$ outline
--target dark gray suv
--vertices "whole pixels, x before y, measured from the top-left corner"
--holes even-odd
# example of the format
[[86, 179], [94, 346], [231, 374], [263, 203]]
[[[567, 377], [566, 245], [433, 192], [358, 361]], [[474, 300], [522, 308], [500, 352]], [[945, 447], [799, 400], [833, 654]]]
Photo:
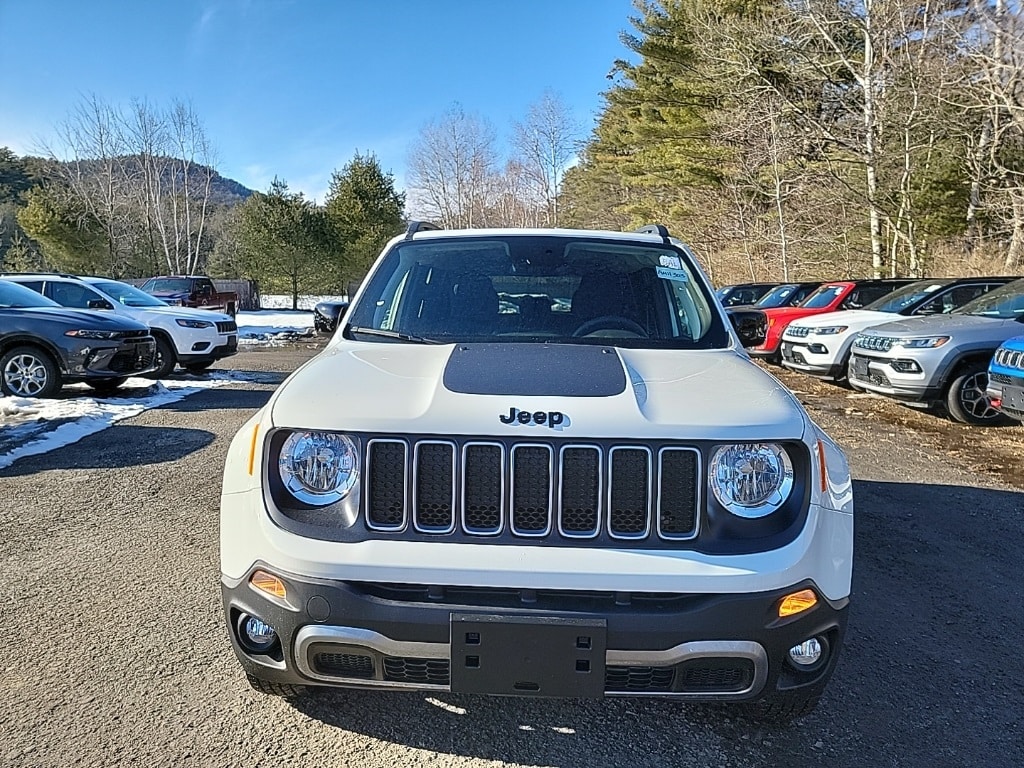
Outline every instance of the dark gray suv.
[[56, 395], [65, 383], [84, 382], [101, 392], [114, 390], [129, 376], [143, 374], [155, 369], [155, 342], [147, 326], [129, 319], [88, 311], [66, 309], [32, 290], [0, 279], [0, 389], [5, 395], [27, 397], [51, 397]]

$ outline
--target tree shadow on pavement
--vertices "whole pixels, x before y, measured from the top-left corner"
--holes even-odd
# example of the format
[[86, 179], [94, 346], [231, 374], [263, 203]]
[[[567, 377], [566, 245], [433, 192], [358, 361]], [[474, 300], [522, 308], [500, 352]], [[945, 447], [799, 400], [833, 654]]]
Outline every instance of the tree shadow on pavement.
[[111, 440], [107, 429], [89, 435], [76, 442], [36, 455], [24, 456], [7, 468], [0, 470], [0, 477], [12, 477], [33, 474], [37, 471], [55, 469], [98, 469], [157, 464], [176, 461], [209, 445], [217, 436], [212, 432], [195, 429], [120, 424], [116, 426], [118, 439]]

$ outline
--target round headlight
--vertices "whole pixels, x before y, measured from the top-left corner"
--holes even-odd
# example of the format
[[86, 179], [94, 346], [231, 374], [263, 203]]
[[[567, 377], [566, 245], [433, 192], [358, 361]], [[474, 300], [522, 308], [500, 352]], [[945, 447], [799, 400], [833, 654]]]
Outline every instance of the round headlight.
[[741, 444], [721, 447], [714, 452], [710, 467], [710, 481], [714, 495], [720, 504], [733, 514], [741, 517], [754, 518], [763, 517], [777, 510], [789, 496], [794, 484], [794, 475], [791, 461], [783, 446], [764, 442], [763, 444]]
[[322, 432], [297, 432], [290, 435], [283, 444], [278, 462], [281, 479], [287, 489], [296, 499], [313, 506], [324, 506], [342, 500], [351, 491], [358, 478], [358, 453], [353, 441], [344, 435]]

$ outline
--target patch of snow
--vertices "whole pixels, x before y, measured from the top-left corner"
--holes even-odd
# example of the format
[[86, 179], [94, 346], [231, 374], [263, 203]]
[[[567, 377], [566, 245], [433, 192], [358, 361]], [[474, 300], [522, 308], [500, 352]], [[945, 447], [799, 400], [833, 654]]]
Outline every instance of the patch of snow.
[[[324, 301], [348, 301], [348, 296], [330, 295], [303, 295], [298, 298], [298, 306], [299, 310], [312, 310], [317, 303]], [[260, 295], [260, 304], [263, 309], [292, 309], [292, 295]]]
[[237, 313], [238, 336], [240, 344], [252, 344], [277, 345], [300, 338], [306, 338], [314, 336], [313, 315], [310, 311], [262, 310], [258, 311], [241, 311]]

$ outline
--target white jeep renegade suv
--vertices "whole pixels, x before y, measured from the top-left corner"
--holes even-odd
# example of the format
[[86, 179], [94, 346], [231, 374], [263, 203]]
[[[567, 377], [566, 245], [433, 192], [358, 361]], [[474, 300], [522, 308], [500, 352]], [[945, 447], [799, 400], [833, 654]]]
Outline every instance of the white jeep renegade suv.
[[225, 466], [221, 512], [221, 576], [225, 615], [233, 647], [254, 688], [291, 697], [313, 685], [562, 697], [637, 696], [750, 703], [765, 718], [787, 719], [810, 710], [833, 672], [844, 632], [850, 592], [853, 534], [851, 478], [845, 457], [777, 380], [750, 361], [690, 250], [657, 225], [634, 233], [562, 230], [438, 230], [417, 223], [387, 245], [326, 349], [290, 376], [234, 438]]

